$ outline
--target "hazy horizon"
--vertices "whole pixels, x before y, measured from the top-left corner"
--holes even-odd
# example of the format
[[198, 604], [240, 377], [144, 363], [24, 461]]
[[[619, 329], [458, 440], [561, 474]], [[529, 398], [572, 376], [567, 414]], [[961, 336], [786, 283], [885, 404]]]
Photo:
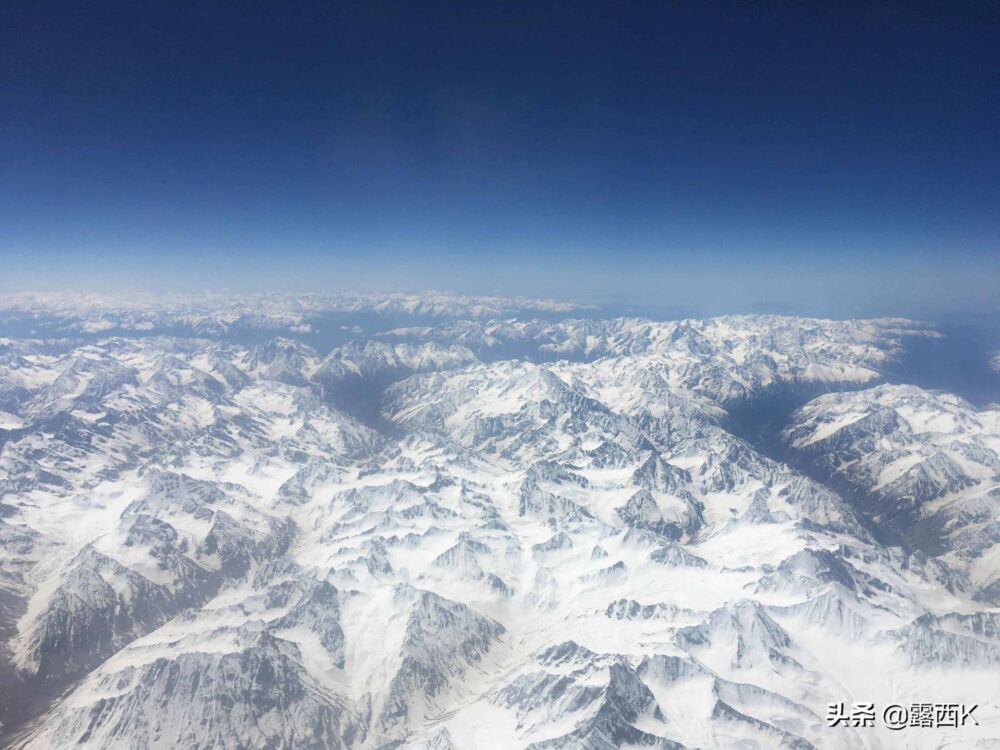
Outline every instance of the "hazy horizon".
[[[251, 295], [271, 293], [281, 295], [329, 293], [390, 294], [418, 294], [430, 292], [473, 296], [544, 299], [593, 305], [613, 314], [642, 316], [668, 319], [688, 317], [701, 318], [724, 315], [769, 314], [838, 319], [896, 317], [934, 321], [968, 317], [1000, 317], [1000, 307], [991, 288], [984, 288], [981, 298], [974, 294], [962, 295], [962, 301], [918, 298], [910, 294], [894, 295], [892, 289], [881, 289], [879, 284], [891, 284], [870, 278], [860, 289], [848, 279], [841, 280], [845, 295], [821, 294], [814, 282], [782, 290], [771, 285], [771, 295], [760, 294], [764, 285], [748, 286], [745, 278], [706, 280], [703, 285], [673, 276], [660, 291], [650, 290], [629, 292], [615, 289], [594, 290], [538, 285], [516, 286], [512, 284], [453, 286], [431, 285], [362, 285], [284, 284], [235, 286], [215, 285], [141, 284], [131, 280], [114, 283], [87, 285], [76, 282], [16, 285], [0, 282], [0, 308], [6, 296], [19, 293], [70, 293], [97, 294], [126, 299], [132, 295], [211, 294]], [[941, 277], [930, 272], [927, 277], [938, 286], [942, 284]]]

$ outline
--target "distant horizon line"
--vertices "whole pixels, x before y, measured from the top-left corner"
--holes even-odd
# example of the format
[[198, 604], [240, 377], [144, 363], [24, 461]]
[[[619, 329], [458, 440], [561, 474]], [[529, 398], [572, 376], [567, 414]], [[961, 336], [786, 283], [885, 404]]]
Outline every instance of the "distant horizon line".
[[[110, 312], [116, 307], [136, 309], [144, 300], [183, 303], [200, 301], [237, 302], [241, 299], [272, 299], [276, 301], [341, 299], [423, 302], [451, 302], [504, 304], [510, 308], [505, 314], [513, 314], [521, 304], [527, 312], [568, 313], [607, 313], [612, 317], [639, 317], [669, 315], [671, 319], [701, 319], [730, 316], [772, 315], [786, 317], [840, 320], [863, 319], [898, 319], [916, 321], [939, 321], [954, 318], [989, 318], [1000, 316], [1000, 305], [994, 310], [954, 310], [930, 315], [913, 310], [892, 312], [877, 312], [868, 305], [858, 305], [856, 310], [834, 313], [809, 310], [813, 306], [770, 300], [726, 306], [710, 305], [708, 309], [688, 303], [631, 298], [627, 293], [596, 294], [590, 297], [496, 292], [489, 293], [430, 288], [416, 289], [394, 288], [371, 289], [346, 287], [326, 290], [265, 290], [235, 287], [182, 287], [159, 289], [137, 286], [123, 286], [117, 289], [101, 288], [34, 288], [0, 289], [0, 310], [11, 311], [30, 307], [33, 302], [45, 306], [61, 301], [83, 304], [91, 300]], [[317, 314], [353, 311], [318, 308], [302, 312]]]

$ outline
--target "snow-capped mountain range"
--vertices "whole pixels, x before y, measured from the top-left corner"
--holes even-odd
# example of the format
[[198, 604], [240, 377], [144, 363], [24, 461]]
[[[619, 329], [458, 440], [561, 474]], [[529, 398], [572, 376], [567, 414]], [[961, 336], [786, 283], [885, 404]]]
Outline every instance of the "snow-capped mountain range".
[[[524, 301], [447, 298], [449, 321], [389, 329], [323, 353], [288, 337], [255, 344], [176, 336], [0, 340], [0, 741], [17, 748], [423, 748], [970, 747], [1000, 739], [1000, 411], [976, 408], [954, 395], [886, 381], [886, 370], [916, 338], [939, 334], [906, 320], [829, 321], [763, 315], [666, 322], [632, 319], [536, 320]], [[976, 723], [954, 728], [828, 727], [827, 705], [838, 702], [978, 704]], [[742, 405], [787, 393], [802, 401], [783, 423], [777, 448], [740, 437], [732, 418]], [[158, 308], [117, 309], [114, 328], [137, 327], [150, 316], [202, 314], [177, 300]], [[417, 316], [445, 302], [399, 296], [343, 304], [386, 305]], [[284, 301], [276, 319], [304, 326], [310, 302]], [[112, 314], [96, 305], [59, 312], [81, 322]], [[219, 307], [272, 313], [259, 299]], [[21, 298], [7, 308], [70, 303]]]
[[317, 318], [330, 313], [393, 315], [439, 318], [489, 318], [524, 313], [568, 313], [596, 309], [593, 305], [553, 300], [461, 295], [443, 292], [379, 294], [338, 293], [285, 294], [275, 293], [250, 295], [218, 292], [157, 294], [135, 293], [120, 295], [68, 292], [29, 292], [6, 294], [0, 297], [0, 319], [26, 319], [51, 318], [59, 322], [57, 330], [70, 334], [97, 334], [110, 331], [141, 333], [152, 331], [219, 335], [239, 327], [300, 333], [310, 332]]

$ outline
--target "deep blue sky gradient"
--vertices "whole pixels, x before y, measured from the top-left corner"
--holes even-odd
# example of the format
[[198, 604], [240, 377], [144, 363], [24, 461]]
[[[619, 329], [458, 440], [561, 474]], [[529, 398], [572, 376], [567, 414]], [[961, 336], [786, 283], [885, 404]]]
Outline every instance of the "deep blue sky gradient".
[[0, 6], [0, 288], [444, 289], [639, 301], [712, 312], [766, 309], [824, 314], [917, 314], [1000, 310], [1000, 13], [992, 3], [915, 4], [641, 3], [486, 4], [470, 3], [14, 3]]

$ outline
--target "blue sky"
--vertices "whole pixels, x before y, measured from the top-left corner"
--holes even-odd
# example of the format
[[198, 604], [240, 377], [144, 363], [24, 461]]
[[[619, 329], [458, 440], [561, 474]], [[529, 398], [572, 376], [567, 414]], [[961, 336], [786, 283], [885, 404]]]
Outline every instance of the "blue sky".
[[781, 3], [454, 4], [254, 4], [6, 3], [0, 13], [0, 288], [440, 289], [627, 300], [714, 312], [762, 309], [830, 314], [980, 312], [1000, 309], [1000, 176], [998, 20], [987, 4], [950, 4], [931, 11], [912, 3], [842, 4], [834, 11]]

